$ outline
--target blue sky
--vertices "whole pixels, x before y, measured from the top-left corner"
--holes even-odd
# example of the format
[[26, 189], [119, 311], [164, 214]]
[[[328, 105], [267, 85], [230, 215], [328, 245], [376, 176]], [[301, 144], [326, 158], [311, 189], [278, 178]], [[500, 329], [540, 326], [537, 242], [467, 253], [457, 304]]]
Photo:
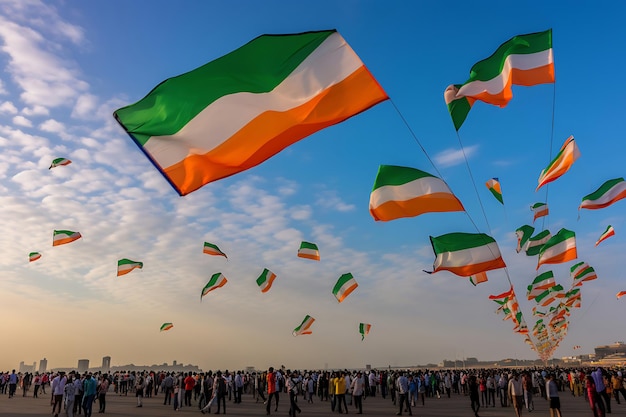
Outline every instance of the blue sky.
[[[618, 3], [529, 2], [514, 12], [497, 2], [428, 2], [320, 1], [312, 7], [303, 2], [271, 1], [186, 2], [175, 7], [168, 1], [49, 2], [0, 0], [0, 223], [3, 228], [0, 290], [11, 319], [0, 322], [0, 332], [20, 345], [0, 358], [0, 369], [48, 358], [50, 367], [75, 366], [75, 359], [111, 356], [113, 364], [179, 362], [197, 364], [206, 369], [278, 366], [309, 368], [411, 365], [465, 357], [488, 359], [537, 357], [501, 317], [487, 296], [505, 291], [509, 285], [505, 271], [490, 272], [488, 282], [473, 288], [467, 280], [445, 272], [427, 276], [434, 259], [428, 237], [455, 232], [485, 232], [497, 239], [529, 327], [534, 324], [530, 303], [525, 300], [525, 287], [534, 279], [536, 259], [515, 253], [515, 228], [533, 222], [529, 205], [547, 199], [551, 212], [544, 225], [554, 233], [563, 227], [576, 231], [579, 257], [595, 268], [600, 278], [582, 286], [582, 308], [572, 312], [569, 332], [554, 356], [570, 356], [575, 345], [590, 353], [595, 346], [623, 339], [613, 320], [625, 308], [614, 293], [626, 289], [620, 278], [619, 256], [624, 252], [624, 201], [599, 211], [576, 211], [581, 199], [608, 179], [625, 176], [622, 160], [626, 146], [620, 127], [622, 107], [615, 85], [626, 58], [616, 48], [624, 42], [621, 20], [625, 7]], [[290, 33], [337, 28], [392, 98], [355, 117], [312, 135], [256, 167], [180, 198], [112, 119], [113, 110], [141, 99], [159, 82], [213, 60], [264, 33]], [[448, 84], [465, 82], [473, 64], [486, 57], [511, 36], [552, 28], [557, 83], [527, 88], [514, 86], [514, 98], [504, 110], [477, 102], [460, 131], [461, 148], [442, 97]], [[435, 174], [435, 168], [465, 205], [467, 213], [431, 214], [384, 223], [374, 222], [368, 211], [369, 195], [379, 164], [412, 166]], [[574, 135], [582, 156], [566, 175], [535, 193], [538, 175], [569, 135]], [[352, 272], [360, 287], [340, 305], [330, 293], [335, 281], [344, 272]], [[61, 247], [50, 246], [53, 229], [80, 230], [84, 239]], [[323, 261], [317, 263], [295, 257], [301, 239], [318, 243]], [[230, 282], [199, 301], [199, 292], [212, 274], [221, 271]], [[254, 281], [265, 266], [279, 275], [270, 293], [261, 294]], [[116, 263], [121, 257], [144, 261], [144, 269], [116, 278]], [[308, 313], [316, 319], [311, 336], [292, 337], [291, 332]], [[493, 176], [501, 179], [505, 205], [499, 205], [483, 184]], [[552, 267], [558, 283], [569, 289], [571, 263]], [[203, 241], [217, 243], [230, 260], [202, 255]], [[610, 223], [617, 234], [596, 248], [594, 242]], [[372, 331], [362, 343], [357, 330], [360, 322], [372, 323]], [[52, 158], [71, 158], [72, 165], [47, 170]], [[174, 328], [165, 334], [157, 331], [163, 322], [174, 322]], [[28, 264], [27, 254], [41, 250], [42, 259]]]

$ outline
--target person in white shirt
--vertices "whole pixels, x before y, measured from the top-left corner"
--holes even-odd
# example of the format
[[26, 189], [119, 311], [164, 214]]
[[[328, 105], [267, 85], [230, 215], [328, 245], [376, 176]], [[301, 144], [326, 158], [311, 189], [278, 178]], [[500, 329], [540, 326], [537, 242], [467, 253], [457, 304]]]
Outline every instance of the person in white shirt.
[[[51, 405], [53, 406], [52, 411], [54, 417], [58, 417], [58, 414], [61, 412], [65, 386], [67, 379], [65, 375], [65, 372], [61, 371], [52, 381], [51, 387], [52, 391]], [[58, 404], [58, 412], [54, 412], [57, 408]]]
[[517, 372], [513, 372], [513, 377], [509, 380], [508, 389], [508, 394], [514, 407], [515, 411], [517, 417], [522, 417], [522, 412], [524, 405], [523, 394], [524, 396], [523, 385], [522, 381]]

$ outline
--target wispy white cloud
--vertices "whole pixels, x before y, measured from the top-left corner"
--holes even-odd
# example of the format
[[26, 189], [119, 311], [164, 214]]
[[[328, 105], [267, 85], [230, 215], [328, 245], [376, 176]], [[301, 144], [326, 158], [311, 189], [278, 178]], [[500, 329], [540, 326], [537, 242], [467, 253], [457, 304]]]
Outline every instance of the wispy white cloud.
[[46, 107], [38, 105], [34, 105], [31, 107], [25, 107], [22, 111], [23, 114], [27, 116], [47, 116], [49, 115], [49, 111]]
[[354, 211], [356, 207], [352, 204], [347, 203], [341, 199], [336, 191], [325, 190], [317, 194], [316, 201], [317, 205], [326, 209], [335, 210], [341, 212], [349, 212]]
[[441, 152], [434, 156], [434, 159], [437, 164], [443, 167], [447, 167], [454, 166], [465, 162], [466, 157], [469, 160], [476, 153], [478, 149], [478, 145], [474, 145], [472, 146], [467, 146], [462, 149], [448, 149]]

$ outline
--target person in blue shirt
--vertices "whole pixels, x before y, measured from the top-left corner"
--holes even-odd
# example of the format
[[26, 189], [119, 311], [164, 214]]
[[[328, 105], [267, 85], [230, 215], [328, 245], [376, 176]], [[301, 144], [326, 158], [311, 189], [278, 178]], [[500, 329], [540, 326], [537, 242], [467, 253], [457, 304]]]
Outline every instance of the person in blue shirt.
[[92, 407], [96, 393], [97, 384], [96, 380], [92, 377], [91, 373], [87, 374], [83, 383], [83, 400], [82, 407], [84, 411], [84, 417], [91, 417], [92, 411]]

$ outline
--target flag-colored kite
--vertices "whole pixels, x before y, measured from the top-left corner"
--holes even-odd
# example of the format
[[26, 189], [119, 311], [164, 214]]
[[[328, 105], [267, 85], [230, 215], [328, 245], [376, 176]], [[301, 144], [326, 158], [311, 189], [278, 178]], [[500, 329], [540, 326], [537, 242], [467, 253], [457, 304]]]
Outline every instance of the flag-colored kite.
[[173, 328], [173, 323], [163, 323], [160, 328], [160, 330], [161, 332], [171, 330], [169, 329]]
[[573, 288], [568, 291], [565, 295], [565, 302], [564, 302], [566, 307], [572, 307], [574, 306], [581, 301], [582, 297], [580, 290], [580, 288]]
[[531, 237], [534, 232], [534, 227], [527, 225], [523, 225], [516, 230], [517, 241], [517, 245], [516, 249], [517, 253], [523, 250], [527, 242]]
[[263, 294], [269, 291], [276, 277], [274, 273], [266, 268], [265, 267], [261, 275], [257, 278], [256, 282]]
[[70, 243], [79, 239], [82, 237], [80, 233], [72, 231], [66, 230], [53, 230], [53, 246], [57, 246], [65, 244]]
[[503, 293], [496, 295], [490, 295], [488, 299], [493, 300], [499, 303], [504, 300], [511, 297], [514, 297], [515, 295], [513, 287], [511, 285], [510, 289]]
[[214, 244], [208, 242], [204, 242], [203, 251], [203, 253], [214, 256], [222, 256], [226, 258], [227, 258], [226, 254], [220, 250], [218, 246]]
[[485, 234], [455, 233], [451, 233], [437, 237], [430, 237], [431, 243], [436, 257], [433, 272], [437, 272], [443, 270], [447, 270], [457, 275], [467, 277], [490, 270], [507, 267], [501, 256], [496, 240]]
[[42, 256], [40, 252], [32, 252], [30, 253], [29, 254], [29, 262], [32, 262], [40, 259]]
[[60, 166], [65, 166], [71, 164], [72, 161], [68, 159], [64, 158], [57, 158], [53, 160], [49, 168], [50, 169]]
[[541, 306], [546, 307], [553, 302], [558, 298], [564, 298], [563, 287], [560, 285], [556, 285], [546, 290], [540, 294], [535, 297], [535, 301]]
[[340, 277], [333, 288], [332, 293], [337, 299], [340, 303], [359, 286], [351, 273], [345, 273]]
[[291, 145], [315, 132], [348, 119], [387, 99], [387, 95], [356, 54], [336, 30], [293, 34], [261, 35], [239, 48], [194, 70], [163, 81], [139, 102], [116, 110], [114, 117], [181, 196], [186, 195], [209, 183], [254, 167]]
[[312, 334], [312, 330], [309, 330], [315, 320], [314, 318], [308, 315], [306, 315], [301, 324], [292, 331], [293, 336], [304, 335]]
[[361, 334], [362, 340], [363, 341], [365, 337], [365, 336], [369, 334], [371, 328], [371, 324], [364, 323], [360, 323], [359, 326], [359, 333]]
[[583, 282], [597, 279], [597, 276], [593, 267], [589, 266], [586, 262], [580, 262], [573, 265], [570, 269], [570, 275], [573, 280], [572, 287], [582, 286]]
[[547, 83], [553, 83], [555, 79], [552, 46], [552, 29], [546, 31], [516, 36], [499, 46], [491, 56], [475, 64], [471, 69], [469, 79], [463, 84], [449, 85], [445, 91], [444, 97], [457, 132], [465, 120], [474, 102], [478, 100], [504, 108], [512, 98], [512, 85], [532, 86]]
[[562, 228], [559, 232], [548, 240], [539, 251], [537, 269], [544, 264], [552, 264], [561, 263], [577, 259], [575, 232]]
[[297, 256], [303, 258], [310, 259], [318, 261], [320, 260], [320, 256], [318, 248], [316, 244], [304, 241], [302, 241]]
[[401, 218], [417, 216], [429, 212], [445, 212], [464, 211], [463, 206], [444, 181], [439, 178], [420, 170], [408, 167], [381, 165], [378, 172], [370, 197], [369, 212], [376, 221], [387, 221]]
[[544, 185], [556, 180], [568, 171], [576, 160], [580, 157], [580, 153], [577, 147], [573, 136], [570, 136], [564, 143], [556, 157], [551, 162], [541, 173], [538, 180], [538, 184], [536, 191]]
[[626, 181], [622, 178], [617, 178], [605, 182], [601, 187], [594, 192], [584, 197], [578, 209], [599, 209], [604, 208], [626, 197]]
[[610, 224], [605, 231], [604, 231], [595, 244], [596, 247], [602, 242], [610, 237], [615, 235], [615, 233], [614, 229]]
[[486, 272], [480, 272], [476, 274], [469, 277], [469, 280], [472, 285], [476, 286], [481, 283], [489, 281]]
[[210, 292], [225, 285], [227, 281], [226, 277], [220, 272], [219, 272], [212, 275], [212, 276], [208, 282], [202, 290], [201, 295], [201, 299]]
[[527, 287], [527, 296], [528, 300], [532, 300], [536, 297], [540, 295], [546, 290], [548, 290], [556, 285], [555, 279], [552, 271], [546, 271], [536, 277], [532, 283]]
[[124, 258], [119, 260], [118, 259], [117, 274], [118, 277], [129, 273], [136, 268], [141, 269], [143, 268], [143, 262], [139, 262]]
[[619, 299], [623, 296], [626, 295], [626, 291], [621, 291], [616, 294], [617, 299]]
[[544, 230], [536, 235], [529, 238], [526, 244], [524, 249], [527, 256], [533, 256], [538, 255], [540, 251], [544, 244], [550, 240], [552, 236], [548, 230]]
[[500, 203], [503, 204], [503, 198], [501, 188], [501, 186], [498, 178], [492, 178], [486, 182], [486, 186], [489, 190]]
[[531, 206], [531, 210], [534, 212], [533, 223], [537, 219], [541, 217], [546, 216], [549, 214], [549, 209], [547, 204], [545, 203], [538, 202]]

